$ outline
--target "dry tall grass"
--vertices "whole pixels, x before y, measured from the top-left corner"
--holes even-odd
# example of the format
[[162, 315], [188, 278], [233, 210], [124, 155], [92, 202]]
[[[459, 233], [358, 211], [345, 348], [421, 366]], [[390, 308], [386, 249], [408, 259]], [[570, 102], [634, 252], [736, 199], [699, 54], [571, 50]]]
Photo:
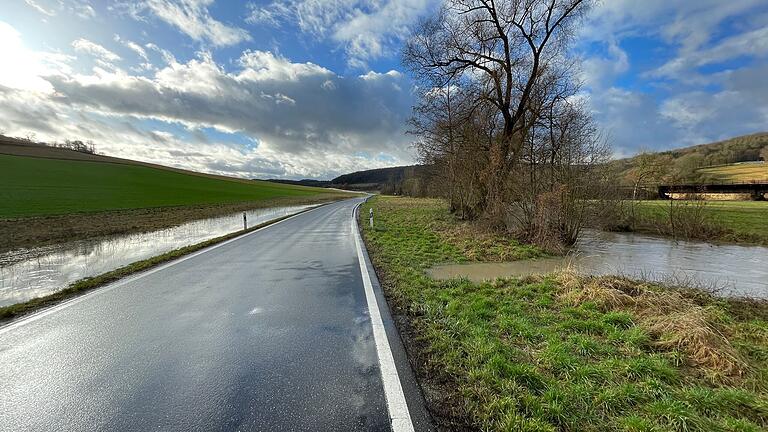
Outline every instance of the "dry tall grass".
[[728, 339], [728, 327], [711, 308], [697, 304], [682, 291], [672, 290], [662, 290], [650, 283], [639, 283], [622, 278], [612, 276], [596, 277], [585, 277], [577, 274], [572, 270], [566, 270], [556, 276], [562, 288], [561, 297], [566, 300], [575, 304], [586, 302], [592, 302], [605, 310], [625, 310], [631, 312], [640, 326], [652, 337], [654, 346], [662, 350], [677, 350], [685, 354], [689, 365], [701, 371], [714, 382], [722, 383], [737, 380], [748, 370], [748, 365], [741, 359]]

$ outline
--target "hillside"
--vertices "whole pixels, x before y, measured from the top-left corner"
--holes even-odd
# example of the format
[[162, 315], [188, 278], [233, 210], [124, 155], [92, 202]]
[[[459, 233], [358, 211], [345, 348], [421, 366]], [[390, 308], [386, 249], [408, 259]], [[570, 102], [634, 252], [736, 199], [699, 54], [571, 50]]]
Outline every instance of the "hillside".
[[[3, 186], [0, 203], [0, 218], [9, 218], [116, 210], [201, 205], [216, 205], [253, 202], [283, 198], [309, 198], [330, 193], [324, 189], [239, 179], [203, 174], [96, 155], [78, 154], [70, 150], [29, 146], [0, 146], [0, 182]], [[28, 155], [8, 154], [12, 150]]]
[[[650, 194], [656, 196], [655, 185], [666, 181], [724, 183], [735, 182], [768, 181], [768, 163], [764, 163], [761, 159], [768, 158], [768, 132], [737, 137], [727, 140], [666, 151], [653, 154], [653, 164], [659, 165], [658, 169], [663, 179], [648, 178], [642, 182], [644, 186], [649, 187]], [[342, 175], [328, 182], [312, 180], [289, 181], [281, 180], [270, 180], [275, 182], [338, 188], [354, 190], [377, 191], [388, 194], [424, 195], [429, 167], [421, 165], [414, 165], [365, 170]], [[609, 164], [627, 187], [633, 185], [643, 155], [611, 161]]]
[[385, 193], [390, 193], [399, 194], [403, 193], [403, 188], [408, 189], [418, 188], [419, 180], [424, 177], [426, 167], [419, 165], [413, 165], [411, 166], [401, 166], [375, 169], [360, 171], [342, 175], [331, 180], [331, 186], [346, 189], [372, 191], [376, 190]]
[[703, 179], [709, 179], [713, 182], [729, 182], [734, 183], [756, 181], [760, 181], [764, 182], [768, 181], [768, 163], [761, 161], [755, 162], [745, 162], [701, 168], [696, 171]]
[[698, 145], [656, 153], [650, 157], [646, 154], [614, 161], [610, 163], [627, 183], [631, 183], [641, 170], [650, 163], [656, 167], [658, 174], [650, 177], [660, 177], [649, 183], [669, 181], [696, 183], [739, 182], [759, 181], [768, 179], [768, 163], [763, 163], [768, 157], [768, 133], [763, 132], [712, 143]]
[[65, 148], [53, 147], [43, 143], [38, 143], [16, 138], [0, 135], [0, 154], [9, 155], [37, 157], [52, 159], [73, 160], [133, 165], [142, 166], [176, 172], [189, 175], [248, 183], [250, 180], [188, 170], [145, 162], [97, 154], [86, 153]]
[[402, 193], [402, 188], [412, 186], [425, 171], [425, 166], [413, 165], [415, 166], [401, 166], [364, 170], [342, 175], [328, 181], [307, 179], [297, 180], [271, 179], [265, 180], [273, 183], [296, 185], [343, 189], [357, 191], [378, 192], [390, 194], [397, 194]]
[[309, 179], [294, 180], [282, 179], [266, 179], [265, 181], [282, 184], [295, 185], [301, 186], [320, 187], [324, 188], [327, 187], [332, 187], [330, 181]]

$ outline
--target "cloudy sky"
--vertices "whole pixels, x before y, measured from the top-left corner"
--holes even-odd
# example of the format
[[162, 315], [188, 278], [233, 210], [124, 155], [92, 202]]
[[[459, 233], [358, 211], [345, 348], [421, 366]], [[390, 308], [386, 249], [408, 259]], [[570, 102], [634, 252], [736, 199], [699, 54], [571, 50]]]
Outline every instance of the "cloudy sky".
[[[355, 170], [414, 162], [404, 124], [411, 111], [413, 84], [399, 64], [399, 51], [410, 25], [436, 8], [437, 0], [275, 0], [239, 2], [227, 0], [176, 0], [170, 1], [4, 0], [0, 15], [0, 132], [14, 136], [34, 136], [36, 140], [91, 139], [102, 153], [198, 170], [247, 177], [328, 178]], [[619, 156], [647, 150], [684, 146], [768, 129], [768, 3], [764, 0], [603, 0], [580, 31], [573, 53], [581, 58], [582, 76], [595, 115]]]

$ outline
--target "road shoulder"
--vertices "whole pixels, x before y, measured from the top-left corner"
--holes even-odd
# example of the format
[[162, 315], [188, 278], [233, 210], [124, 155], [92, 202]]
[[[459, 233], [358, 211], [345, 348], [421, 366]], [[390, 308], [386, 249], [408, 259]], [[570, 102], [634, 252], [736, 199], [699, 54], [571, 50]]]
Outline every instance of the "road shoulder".
[[[411, 364], [397, 326], [394, 321], [386, 298], [370, 258], [358, 223], [360, 206], [356, 206], [353, 214], [354, 220], [353, 229], [361, 247], [360, 249], [367, 273], [372, 286], [372, 290], [375, 296], [384, 330], [389, 344], [389, 348], [397, 370], [401, 388], [407, 404], [407, 408], [414, 431], [435, 431], [434, 424], [426, 405], [425, 400]], [[393, 421], [393, 428], [397, 425]]]

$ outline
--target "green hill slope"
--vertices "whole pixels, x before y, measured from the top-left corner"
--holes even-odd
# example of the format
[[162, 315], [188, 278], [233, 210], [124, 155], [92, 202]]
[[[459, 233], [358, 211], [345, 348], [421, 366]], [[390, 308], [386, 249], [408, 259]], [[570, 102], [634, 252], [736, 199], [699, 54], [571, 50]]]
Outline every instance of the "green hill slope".
[[249, 202], [288, 197], [309, 197], [328, 193], [325, 189], [280, 184], [260, 181], [247, 181], [200, 175], [153, 167], [139, 165], [76, 160], [67, 160], [0, 154], [0, 218], [8, 218], [141, 208]]
[[[768, 164], [759, 162], [768, 158], [768, 133], [764, 132], [737, 137], [722, 141], [660, 152], [654, 155], [653, 165], [664, 167], [658, 171], [664, 172], [663, 178], [648, 178], [649, 182], [654, 184], [672, 181], [694, 183], [760, 181], [765, 179], [768, 172]], [[612, 161], [611, 165], [627, 184], [631, 184], [638, 170], [642, 170], [643, 162], [648, 163], [648, 154]]]

